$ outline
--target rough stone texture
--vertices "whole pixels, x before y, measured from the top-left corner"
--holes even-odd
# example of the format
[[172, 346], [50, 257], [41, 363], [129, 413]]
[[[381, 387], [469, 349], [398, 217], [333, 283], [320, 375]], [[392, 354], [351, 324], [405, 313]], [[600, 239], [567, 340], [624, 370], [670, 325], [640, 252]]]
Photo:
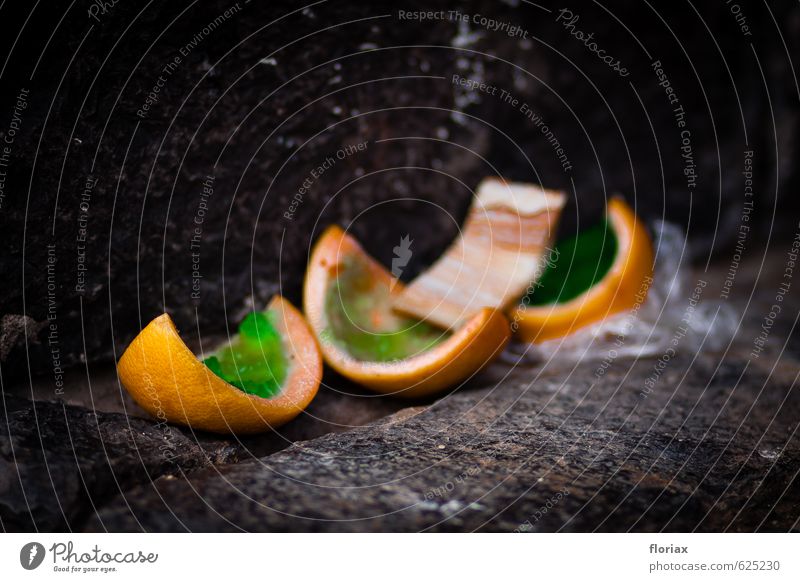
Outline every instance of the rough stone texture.
[[44, 323], [37, 323], [32, 317], [21, 315], [5, 314], [0, 321], [0, 362], [4, 361], [13, 348], [24, 344], [28, 337], [33, 344], [38, 343], [38, 334], [45, 325]]
[[193, 473], [184, 479], [165, 478], [135, 488], [101, 510], [89, 529], [168, 531], [183, 530], [415, 531], [419, 530], [652, 531], [789, 530], [800, 520], [800, 440], [797, 435], [800, 401], [790, 374], [768, 378], [763, 369], [750, 369], [743, 379], [744, 359], [737, 352], [717, 368], [712, 358], [675, 360], [647, 399], [639, 395], [643, 382], [653, 371], [653, 360], [630, 366], [619, 361], [603, 382], [592, 384], [597, 363], [580, 364], [572, 372], [517, 366], [507, 378], [508, 367], [498, 364], [474, 386], [465, 387], [426, 409], [409, 409], [379, 424], [302, 443], [260, 460]]
[[[800, 307], [797, 296], [787, 294], [761, 357], [749, 354], [782, 278], [784, 254], [776, 250], [763, 266], [757, 259], [742, 265], [736, 311], [745, 314], [735, 341], [726, 352], [678, 350], [645, 398], [641, 391], [657, 366], [655, 359], [617, 360], [598, 378], [599, 361], [518, 362], [510, 352], [469, 383], [435, 401], [410, 402], [367, 394], [334, 374], [326, 374], [326, 385], [306, 413], [276, 433], [237, 439], [170, 429], [175, 461], [169, 461], [157, 451], [164, 438], [163, 428], [144, 418], [119, 393], [114, 372], [94, 366], [91, 387], [70, 374], [72, 405], [39, 402], [35, 408], [17, 396], [7, 396], [0, 435], [0, 521], [5, 530], [39, 530], [87, 529], [168, 531], [267, 530], [384, 531], [448, 530], [533, 531], [785, 531], [797, 529], [800, 516], [800, 396], [796, 389], [800, 355], [794, 324]], [[727, 264], [706, 273], [706, 298], [713, 298], [727, 272]], [[26, 394], [48, 398], [44, 382]], [[123, 410], [130, 414], [88, 411], [95, 401], [108, 411]], [[30, 517], [17, 475], [34, 510]], [[21, 397], [28, 386], [13, 388]]]
[[[114, 495], [160, 476], [175, 476], [207, 466], [257, 458], [284, 449], [294, 442], [309, 440], [325, 434], [345, 431], [377, 420], [409, 405], [403, 401], [377, 398], [337, 377], [328, 377], [318, 396], [298, 419], [277, 431], [238, 439], [200, 433], [155, 423], [124, 391], [120, 392], [114, 367], [96, 365], [93, 369], [91, 384], [77, 373], [68, 373], [66, 381], [70, 388], [64, 402], [46, 401], [54, 397], [46, 382], [13, 388], [16, 395], [8, 394], [0, 414], [0, 529], [7, 531], [59, 531], [80, 528], [85, 520]], [[33, 398], [35, 405], [22, 397]]]
[[[329, 222], [349, 225], [379, 259], [387, 263], [401, 235], [412, 235], [415, 254], [403, 277], [412, 277], [448, 244], [466, 210], [471, 188], [490, 172], [567, 189], [576, 196], [564, 216], [564, 231], [598, 218], [606, 196], [619, 191], [634, 199], [645, 217], [664, 216], [687, 227], [698, 258], [725, 249], [733, 240], [741, 203], [741, 173], [746, 146], [755, 149], [756, 213], [763, 231], [781, 231], [783, 212], [773, 224], [775, 202], [797, 208], [790, 194], [796, 184], [797, 94], [787, 50], [797, 59], [797, 4], [778, 1], [773, 17], [757, 2], [740, 3], [755, 34], [745, 38], [725, 3], [704, 3], [695, 17], [686, 6], [618, 3], [575, 3], [576, 29], [594, 33], [600, 47], [624, 60], [630, 77], [620, 78], [554, 19], [559, 8], [512, 2], [407, 2], [402, 9], [453, 10], [520, 25], [527, 39], [452, 20], [402, 21], [393, 2], [326, 2], [304, 11], [290, 1], [250, 2], [207, 34], [201, 31], [234, 3], [223, 0], [198, 2], [156, 0], [143, 13], [135, 3], [119, 3], [95, 22], [79, 6], [62, 17], [67, 1], [37, 12], [24, 29], [28, 5], [3, 6], [0, 28], [6, 52], [17, 42], [3, 74], [0, 108], [8, 120], [20, 88], [30, 90], [8, 169], [0, 225], [6, 241], [0, 275], [6, 286], [0, 300], [0, 316], [30, 316], [38, 327], [54, 314], [61, 365], [112, 358], [149, 319], [167, 309], [182, 328], [198, 335], [224, 332], [251, 304], [261, 305], [278, 290], [297, 300], [310, 240]], [[54, 362], [43, 328], [23, 348], [19, 334], [1, 334], [4, 374], [46, 373]], [[660, 58], [686, 111], [699, 185], [689, 193], [674, 115], [649, 63]], [[345, 145], [368, 141], [367, 149], [335, 164], [310, 186], [291, 221], [283, 216], [311, 171]], [[563, 171], [543, 130], [519, 110], [523, 102], [539, 115], [568, 154], [573, 170]], [[169, 73], [159, 96], [144, 119], [136, 115], [166, 65], [191, 42], [196, 44]], [[204, 177], [215, 175], [198, 249], [191, 246]], [[78, 248], [80, 206], [89, 175], [97, 180], [89, 191], [85, 248]], [[497, 87], [495, 97], [452, 84], [454, 74]], [[77, 291], [79, 252], [86, 251], [85, 289]], [[192, 300], [192, 271], [199, 264], [202, 299]], [[503, 89], [520, 101], [515, 108], [497, 98]], [[47, 273], [49, 244], [57, 261]]]
[[[744, 38], [725, 3], [705, 3], [691, 19], [685, 6], [618, 3], [575, 3], [579, 30], [593, 33], [606, 52], [623, 56], [631, 77], [620, 79], [540, 7], [514, 2], [408, 2], [403, 9], [456, 9], [518, 23], [532, 33], [530, 41], [451, 21], [399, 21], [394, 2], [328, 2], [296, 14], [293, 1], [253, 2], [199, 41], [172, 73], [145, 120], [135, 115], [166, 64], [231, 3], [209, 0], [182, 14], [189, 1], [156, 0], [141, 16], [136, 3], [120, 3], [95, 23], [80, 6], [60, 20], [67, 2], [53, 2], [22, 28], [29, 6], [3, 4], [0, 21], [2, 55], [16, 47], [2, 75], [0, 134], [5, 136], [16, 96], [23, 87], [31, 90], [13, 148], [0, 214], [4, 246], [0, 264], [0, 385], [6, 394], [0, 419], [0, 525], [5, 530], [517, 530], [791, 530], [800, 517], [797, 372], [800, 340], [796, 330], [797, 301], [787, 298], [770, 334], [770, 357], [750, 358], [747, 352], [776, 299], [797, 217], [798, 94], [789, 54], [798, 62], [800, 18], [796, 2], [740, 3], [756, 35]], [[118, 355], [131, 336], [156, 313], [170, 311], [192, 347], [206, 341], [278, 290], [297, 300], [310, 240], [329, 222], [350, 225], [372, 254], [388, 264], [399, 236], [412, 234], [415, 254], [403, 276], [410, 279], [450, 241], [467, 207], [470, 187], [497, 168], [504, 175], [574, 191], [564, 230], [597, 218], [606, 195], [619, 190], [635, 199], [640, 213], [683, 223], [700, 263], [715, 252], [723, 278], [728, 271], [744, 198], [741, 169], [745, 148], [754, 149], [755, 210], [733, 291], [746, 317], [735, 350], [676, 357], [647, 399], [638, 395], [655, 362], [618, 360], [602, 380], [592, 382], [597, 364], [494, 365], [472, 383], [438, 401], [413, 403], [371, 397], [332, 374], [308, 413], [276, 433], [239, 441], [169, 428], [171, 456], [159, 451], [166, 434], [120, 393], [112, 367], [94, 364]], [[649, 64], [660, 58], [686, 110], [699, 180], [696, 192], [689, 196], [674, 116]], [[565, 148], [574, 169], [565, 173], [539, 127], [493, 96], [453, 86], [452, 74], [495, 85], [530, 105]], [[215, 174], [200, 242], [201, 300], [191, 301], [193, 236], [204, 177]], [[337, 163], [307, 189], [292, 220], [283, 216], [309, 173], [342, 146], [367, 141], [368, 149]], [[85, 291], [76, 291], [80, 202], [89, 174], [98, 180], [89, 193]], [[86, 361], [65, 373], [68, 405], [52, 402], [55, 369]], [[770, 248], [777, 259], [766, 269], [760, 259]], [[285, 15], [279, 26], [262, 29], [273, 17]], [[528, 68], [528, 76], [503, 60]]]
[[233, 462], [243, 450], [239, 445], [206, 438], [191, 438], [180, 429], [118, 414], [99, 413], [54, 402], [33, 403], [11, 396], [4, 396], [0, 413], [0, 526], [6, 531], [58, 531], [78, 527], [91, 513], [111, 496], [138, 483], [166, 475], [215, 464]]
[[[757, 258], [742, 264], [732, 305], [742, 318], [734, 340], [724, 351], [679, 349], [647, 394], [644, 382], [654, 378], [656, 359], [616, 360], [598, 377], [601, 361], [520, 362], [509, 353], [474, 380], [437, 401], [409, 407], [368, 426], [295, 443], [280, 452], [212, 470], [202, 469], [179, 478], [144, 483], [111, 500], [87, 525], [88, 529], [168, 531], [176, 530], [321, 531], [797, 531], [800, 524], [800, 398], [797, 387], [800, 352], [794, 323], [800, 310], [798, 295], [787, 295], [760, 357], [750, 353], [782, 279], [785, 253], [777, 248], [763, 263]], [[695, 275], [708, 281], [703, 300], [714, 300], [728, 273], [726, 263]]]

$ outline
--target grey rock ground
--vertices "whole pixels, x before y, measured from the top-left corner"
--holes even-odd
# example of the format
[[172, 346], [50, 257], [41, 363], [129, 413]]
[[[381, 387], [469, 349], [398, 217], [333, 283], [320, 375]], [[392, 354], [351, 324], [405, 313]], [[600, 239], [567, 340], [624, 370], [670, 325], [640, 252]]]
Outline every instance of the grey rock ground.
[[112, 496], [135, 483], [212, 464], [234, 461], [241, 448], [232, 443], [191, 437], [179, 429], [119, 414], [95, 413], [88, 409], [50, 402], [36, 403], [5, 395], [0, 416], [0, 523], [5, 531], [47, 531], [71, 529]]
[[[92, 368], [92, 387], [71, 374], [68, 380], [75, 389], [67, 404], [48, 400], [47, 383], [9, 390], [0, 419], [0, 521], [4, 530], [213, 531], [467, 531], [797, 531], [800, 518], [800, 395], [796, 388], [800, 356], [794, 325], [799, 308], [796, 296], [787, 296], [764, 352], [757, 358], [750, 353], [780, 277], [783, 253], [769, 255], [763, 276], [756, 277], [759, 259], [744, 265], [739, 283], [755, 292], [734, 343], [726, 351], [680, 350], [663, 370], [649, 394], [642, 389], [653, 376], [656, 359], [616, 360], [598, 377], [599, 362], [518, 362], [510, 353], [464, 385], [436, 401], [411, 402], [375, 397], [330, 374], [309, 411], [277, 433], [238, 439], [199, 434], [153, 423], [120, 392], [113, 369]], [[710, 288], [718, 289], [725, 267], [705, 274]]]
[[256, 461], [200, 470], [180, 479], [165, 477], [130, 490], [101, 510], [88, 529], [168, 531], [189, 530], [415, 531], [419, 530], [654, 531], [786, 530], [795, 527], [800, 514], [800, 443], [795, 435], [800, 404], [790, 373], [767, 380], [767, 370], [750, 370], [743, 381], [744, 364], [737, 353], [716, 369], [707, 358], [693, 363], [686, 357], [674, 362], [658, 387], [646, 400], [638, 394], [645, 379], [652, 371], [653, 361], [642, 361], [634, 366], [621, 365], [601, 383], [592, 383], [595, 365], [583, 364], [571, 371], [518, 367], [497, 388], [494, 383], [510, 370], [499, 363], [475, 385], [466, 387], [429, 407], [402, 412], [382, 423], [296, 445]]
[[273, 433], [240, 439], [227, 439], [153, 422], [119, 386], [113, 365], [92, 368], [92, 383], [86, 382], [86, 373], [72, 372], [66, 378], [72, 389], [64, 400], [54, 401], [48, 382], [35, 382], [32, 391], [18, 390], [4, 397], [0, 414], [0, 528], [7, 531], [56, 531], [77, 529], [109, 499], [140, 484], [164, 476], [172, 478], [208, 466], [255, 459], [290, 446], [292, 442], [309, 440], [324, 434], [346, 431], [389, 415], [408, 404], [396, 400], [376, 399], [338, 379], [332, 379], [338, 390], [323, 387], [315, 400], [298, 420]]

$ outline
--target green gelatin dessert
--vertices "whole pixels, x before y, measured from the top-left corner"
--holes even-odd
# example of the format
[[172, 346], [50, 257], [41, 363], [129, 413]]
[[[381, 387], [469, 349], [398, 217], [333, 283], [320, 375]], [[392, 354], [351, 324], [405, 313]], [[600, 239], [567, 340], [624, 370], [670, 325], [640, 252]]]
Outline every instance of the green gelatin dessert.
[[529, 305], [540, 306], [565, 303], [581, 295], [605, 277], [613, 264], [617, 253], [617, 240], [614, 232], [606, 219], [602, 222], [558, 243], [550, 256], [546, 267], [529, 298]]
[[287, 373], [287, 362], [281, 338], [272, 321], [273, 314], [268, 312], [250, 312], [239, 325], [237, 336], [228, 344], [203, 361], [212, 372], [227, 382], [247, 393], [267, 398], [278, 395]]
[[359, 260], [348, 259], [340, 270], [335, 282], [328, 288], [326, 298], [326, 311], [329, 323], [328, 335], [353, 357], [361, 361], [380, 362], [396, 361], [419, 355], [447, 339], [450, 334], [417, 320], [394, 313], [391, 308], [389, 285], [375, 279]]

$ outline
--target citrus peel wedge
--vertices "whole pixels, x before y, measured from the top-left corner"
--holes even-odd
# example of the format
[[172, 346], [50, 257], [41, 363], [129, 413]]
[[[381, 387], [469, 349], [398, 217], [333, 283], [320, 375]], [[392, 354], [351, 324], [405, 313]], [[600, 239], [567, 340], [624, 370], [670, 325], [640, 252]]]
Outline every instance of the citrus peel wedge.
[[117, 363], [120, 381], [138, 404], [156, 418], [197, 429], [221, 433], [247, 434], [267, 431], [282, 425], [296, 417], [315, 398], [322, 376], [322, 359], [315, 339], [303, 317], [291, 304], [280, 296], [275, 296], [267, 307], [280, 334], [288, 363], [288, 369], [279, 394], [271, 398], [264, 398], [246, 393], [217, 376], [193, 354], [181, 338], [170, 316], [166, 313], [152, 320], [130, 344]]
[[[304, 310], [310, 325], [317, 337], [325, 361], [340, 374], [376, 392], [406, 397], [418, 397], [430, 395], [470, 377], [502, 352], [510, 337], [510, 323], [500, 310], [483, 308], [452, 334], [440, 330], [431, 338], [431, 329], [419, 322], [414, 322], [392, 312], [391, 297], [403, 291], [403, 286], [381, 265], [366, 253], [356, 241], [337, 226], [331, 226], [322, 234], [311, 255], [304, 287]], [[400, 357], [383, 361], [371, 361], [364, 359], [369, 354], [362, 351], [358, 357], [348, 350], [348, 337], [372, 337], [377, 346], [386, 338], [416, 334], [422, 338], [403, 343], [393, 342]], [[370, 317], [361, 317], [356, 308], [350, 311], [344, 307], [338, 321], [330, 316], [338, 301], [367, 307], [364, 312]], [[361, 273], [343, 288], [337, 287], [354, 270]], [[372, 329], [362, 329], [365, 320], [371, 323]], [[425, 349], [426, 342], [432, 346]]]
[[[583, 327], [602, 320], [611, 315], [632, 309], [645, 298], [652, 279], [654, 257], [652, 243], [645, 227], [633, 210], [621, 197], [613, 197], [607, 206], [606, 215], [607, 230], [611, 235], [599, 243], [615, 249], [615, 253], [604, 273], [584, 291], [566, 300], [539, 305], [533, 303], [537, 296], [538, 289], [524, 299], [510, 315], [519, 336], [523, 341], [537, 343], [565, 336]], [[555, 289], [555, 297], [566, 287], [566, 281], [562, 276], [561, 289]], [[570, 264], [571, 256], [558, 256], [560, 260]], [[588, 267], [595, 270], [603, 268], [599, 263]], [[547, 273], [539, 280], [544, 286]], [[585, 267], [579, 264], [576, 268]]]

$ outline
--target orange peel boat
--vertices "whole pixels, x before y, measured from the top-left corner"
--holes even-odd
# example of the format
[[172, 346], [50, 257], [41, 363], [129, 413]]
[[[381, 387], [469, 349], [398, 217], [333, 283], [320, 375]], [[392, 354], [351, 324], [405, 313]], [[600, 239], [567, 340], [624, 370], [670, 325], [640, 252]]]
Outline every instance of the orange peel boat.
[[461, 327], [453, 332], [438, 330], [425, 323], [395, 313], [392, 309], [392, 298], [403, 291], [403, 286], [381, 265], [366, 253], [357, 241], [337, 226], [331, 226], [322, 235], [313, 250], [304, 285], [304, 310], [311, 328], [316, 335], [325, 361], [340, 374], [379, 393], [408, 397], [419, 397], [434, 394], [469, 377], [502, 353], [510, 337], [509, 321], [499, 309], [482, 308]]
[[524, 297], [510, 316], [520, 338], [525, 341], [537, 343], [565, 336], [583, 327], [602, 320], [611, 315], [632, 309], [645, 298], [652, 279], [654, 255], [651, 240], [644, 225], [638, 218], [632, 208], [620, 197], [614, 197], [608, 204], [604, 223], [565, 241], [557, 246], [555, 259], [538, 281], [532, 293]]
[[148, 324], [131, 343], [118, 362], [118, 374], [123, 385], [141, 407], [158, 419], [212, 432], [243, 434], [267, 431], [282, 425], [296, 417], [315, 398], [322, 376], [322, 360], [315, 338], [301, 314], [285, 299], [276, 295], [265, 310], [280, 339], [280, 348], [285, 359], [285, 369], [276, 395], [268, 398], [248, 393], [219, 376], [195, 356], [181, 338], [170, 316], [164, 313]]

